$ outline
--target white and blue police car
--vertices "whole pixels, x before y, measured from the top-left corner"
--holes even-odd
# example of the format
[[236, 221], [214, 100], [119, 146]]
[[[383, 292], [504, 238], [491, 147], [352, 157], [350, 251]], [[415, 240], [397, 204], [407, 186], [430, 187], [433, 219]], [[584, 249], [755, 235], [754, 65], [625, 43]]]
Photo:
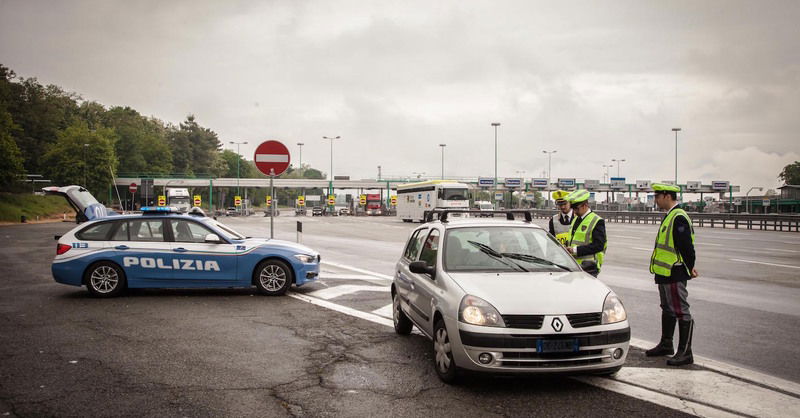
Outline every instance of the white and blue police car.
[[283, 295], [292, 284], [299, 286], [318, 278], [320, 257], [317, 252], [303, 245], [281, 240], [247, 237], [209, 217], [199, 210], [181, 215], [177, 208], [161, 207], [144, 207], [141, 214], [131, 215], [95, 216], [57, 239], [56, 256], [52, 265], [52, 273], [56, 282], [76, 286], [86, 286], [91, 295], [99, 297], [119, 296], [126, 288], [204, 288], [255, 287], [262, 293], [268, 295]]

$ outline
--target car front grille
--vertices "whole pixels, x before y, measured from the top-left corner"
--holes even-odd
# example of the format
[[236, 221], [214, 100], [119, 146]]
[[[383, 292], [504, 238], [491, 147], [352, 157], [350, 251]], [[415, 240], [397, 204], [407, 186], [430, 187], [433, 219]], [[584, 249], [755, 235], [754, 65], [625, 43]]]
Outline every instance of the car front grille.
[[596, 313], [568, 314], [567, 317], [570, 323], [573, 328], [579, 328], [600, 325], [601, 323], [602, 313], [598, 312]]
[[508, 328], [531, 329], [540, 329], [542, 325], [544, 319], [544, 315], [502, 315], [504, 322]]

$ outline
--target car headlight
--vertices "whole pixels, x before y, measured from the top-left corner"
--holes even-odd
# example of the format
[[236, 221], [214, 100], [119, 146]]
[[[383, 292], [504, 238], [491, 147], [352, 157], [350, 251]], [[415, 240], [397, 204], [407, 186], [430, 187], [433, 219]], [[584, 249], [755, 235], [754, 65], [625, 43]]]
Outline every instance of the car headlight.
[[500, 327], [505, 327], [505, 324], [499, 312], [490, 304], [482, 299], [467, 294], [461, 301], [459, 309], [459, 321], [474, 325]]
[[623, 321], [627, 319], [627, 315], [624, 306], [617, 296], [613, 293], [609, 293], [606, 297], [603, 305], [602, 320], [601, 324], [609, 324]]
[[296, 254], [293, 256], [303, 263], [307, 263], [306, 264], [314, 262], [316, 257], [311, 255], [301, 254]]

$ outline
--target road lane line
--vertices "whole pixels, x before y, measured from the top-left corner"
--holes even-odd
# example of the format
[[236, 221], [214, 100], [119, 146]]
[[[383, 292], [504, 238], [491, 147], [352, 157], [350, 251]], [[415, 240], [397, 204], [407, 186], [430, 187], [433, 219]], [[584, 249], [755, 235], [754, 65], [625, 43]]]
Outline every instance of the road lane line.
[[642, 237], [637, 237], [621, 235], [609, 234], [610, 237], [615, 238], [633, 239], [638, 240], [642, 239]]
[[372, 311], [371, 313], [379, 316], [388, 318], [392, 318], [393, 312], [393, 304], [390, 303], [382, 307]]
[[800, 266], [796, 266], [781, 264], [772, 263], [756, 261], [751, 260], [735, 259], [729, 259], [733, 261], [748, 263], [757, 264], [788, 268], [799, 269], [800, 269]]
[[695, 243], [695, 245], [712, 246], [724, 246], [721, 244], [707, 243], [703, 242], [701, 243]]
[[288, 292], [287, 296], [325, 308], [382, 325], [393, 327], [393, 320], [386, 318], [370, 313], [363, 312], [358, 310], [324, 300], [292, 292]]
[[388, 292], [390, 286], [376, 286], [354, 285], [341, 285], [314, 291], [307, 294], [309, 296], [327, 300], [346, 295], [363, 291], [378, 292]]
[[799, 253], [800, 251], [794, 250], [778, 249], [768, 248], [764, 248], [764, 250], [773, 251], [784, 252], [795, 253]]
[[345, 265], [328, 261], [322, 262], [323, 264], [332, 266], [365, 274], [374, 276], [381, 279], [392, 281], [393, 277], [391, 276], [367, 270]]

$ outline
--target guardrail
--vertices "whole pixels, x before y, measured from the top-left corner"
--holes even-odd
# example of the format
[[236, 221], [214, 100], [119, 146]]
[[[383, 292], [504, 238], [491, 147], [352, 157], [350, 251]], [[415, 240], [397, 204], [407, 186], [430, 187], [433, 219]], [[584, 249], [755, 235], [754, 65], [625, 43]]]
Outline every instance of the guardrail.
[[[765, 215], [751, 214], [704, 213], [689, 213], [694, 226], [699, 227], [746, 229], [753, 229], [777, 231], [800, 232], [800, 215], [789, 215], [769, 214]], [[619, 211], [596, 211], [600, 216], [610, 222], [645, 224], [659, 224], [664, 216], [665, 212], [641, 212]], [[557, 211], [536, 209], [531, 211], [534, 218], [548, 218], [554, 215]]]

